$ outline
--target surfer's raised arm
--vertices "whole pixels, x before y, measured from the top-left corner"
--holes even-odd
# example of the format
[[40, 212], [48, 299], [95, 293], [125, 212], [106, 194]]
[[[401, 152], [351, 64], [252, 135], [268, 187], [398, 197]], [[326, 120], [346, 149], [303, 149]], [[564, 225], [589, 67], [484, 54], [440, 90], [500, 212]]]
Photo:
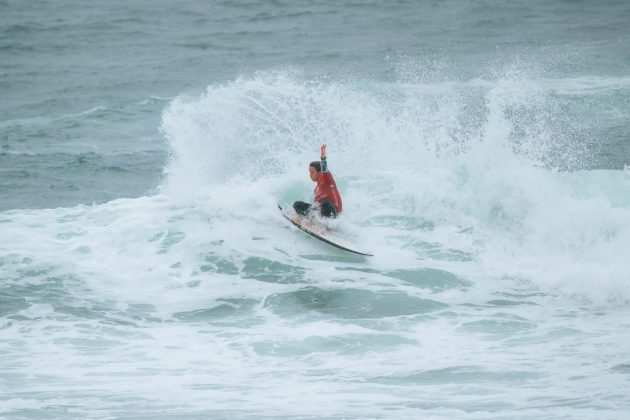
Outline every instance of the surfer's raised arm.
[[320, 162], [321, 168], [321, 172], [323, 173], [327, 173], [328, 171], [327, 167], [326, 154], [326, 144], [322, 144], [320, 149], [321, 151], [321, 156], [320, 154], [321, 160], [321, 164]]

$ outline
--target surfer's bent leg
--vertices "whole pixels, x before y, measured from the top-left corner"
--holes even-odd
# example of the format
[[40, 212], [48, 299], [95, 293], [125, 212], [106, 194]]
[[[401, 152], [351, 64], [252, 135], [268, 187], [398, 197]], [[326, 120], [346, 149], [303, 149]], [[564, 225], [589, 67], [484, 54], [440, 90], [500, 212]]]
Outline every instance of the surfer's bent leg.
[[307, 216], [311, 209], [311, 204], [300, 201], [296, 201], [293, 205], [294, 210], [299, 214], [304, 215], [302, 216]]
[[322, 216], [325, 217], [332, 218], [336, 218], [337, 216], [337, 211], [333, 203], [329, 200], [323, 200], [320, 204], [320, 211]]

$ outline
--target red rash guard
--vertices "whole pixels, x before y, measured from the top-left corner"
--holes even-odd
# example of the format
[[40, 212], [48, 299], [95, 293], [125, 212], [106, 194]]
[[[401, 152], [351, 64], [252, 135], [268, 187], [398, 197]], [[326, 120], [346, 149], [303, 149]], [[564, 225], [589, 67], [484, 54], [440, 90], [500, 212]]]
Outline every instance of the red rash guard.
[[314, 202], [320, 203], [324, 200], [328, 199], [335, 207], [339, 215], [342, 211], [342, 200], [334, 179], [332, 173], [327, 170], [325, 159], [322, 159], [322, 169], [314, 191]]

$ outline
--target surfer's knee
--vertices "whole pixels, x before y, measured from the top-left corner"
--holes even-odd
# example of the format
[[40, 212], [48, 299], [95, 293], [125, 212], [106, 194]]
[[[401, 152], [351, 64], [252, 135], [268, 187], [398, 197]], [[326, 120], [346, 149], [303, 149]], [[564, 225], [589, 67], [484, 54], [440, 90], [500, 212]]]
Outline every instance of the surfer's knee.
[[294, 202], [293, 207], [296, 212], [297, 213], [303, 215], [307, 215], [311, 209], [311, 205], [307, 203], [301, 201], [298, 201]]
[[325, 200], [321, 202], [320, 207], [321, 216], [331, 218], [336, 218], [337, 216], [337, 211], [333, 203], [329, 200]]

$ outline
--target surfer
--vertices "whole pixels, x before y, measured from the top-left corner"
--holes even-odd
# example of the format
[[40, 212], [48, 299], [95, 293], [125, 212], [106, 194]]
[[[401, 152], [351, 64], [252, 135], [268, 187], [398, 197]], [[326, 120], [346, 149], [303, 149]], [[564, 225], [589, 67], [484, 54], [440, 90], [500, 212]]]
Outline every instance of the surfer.
[[311, 180], [317, 183], [314, 192], [314, 204], [310, 204], [302, 201], [296, 201], [293, 205], [294, 210], [300, 214], [306, 216], [313, 212], [318, 211], [321, 216], [331, 218], [336, 218], [342, 211], [342, 202], [341, 197], [332, 174], [327, 168], [326, 153], [326, 144], [321, 144], [321, 161], [314, 161], [309, 164], [309, 175]]

